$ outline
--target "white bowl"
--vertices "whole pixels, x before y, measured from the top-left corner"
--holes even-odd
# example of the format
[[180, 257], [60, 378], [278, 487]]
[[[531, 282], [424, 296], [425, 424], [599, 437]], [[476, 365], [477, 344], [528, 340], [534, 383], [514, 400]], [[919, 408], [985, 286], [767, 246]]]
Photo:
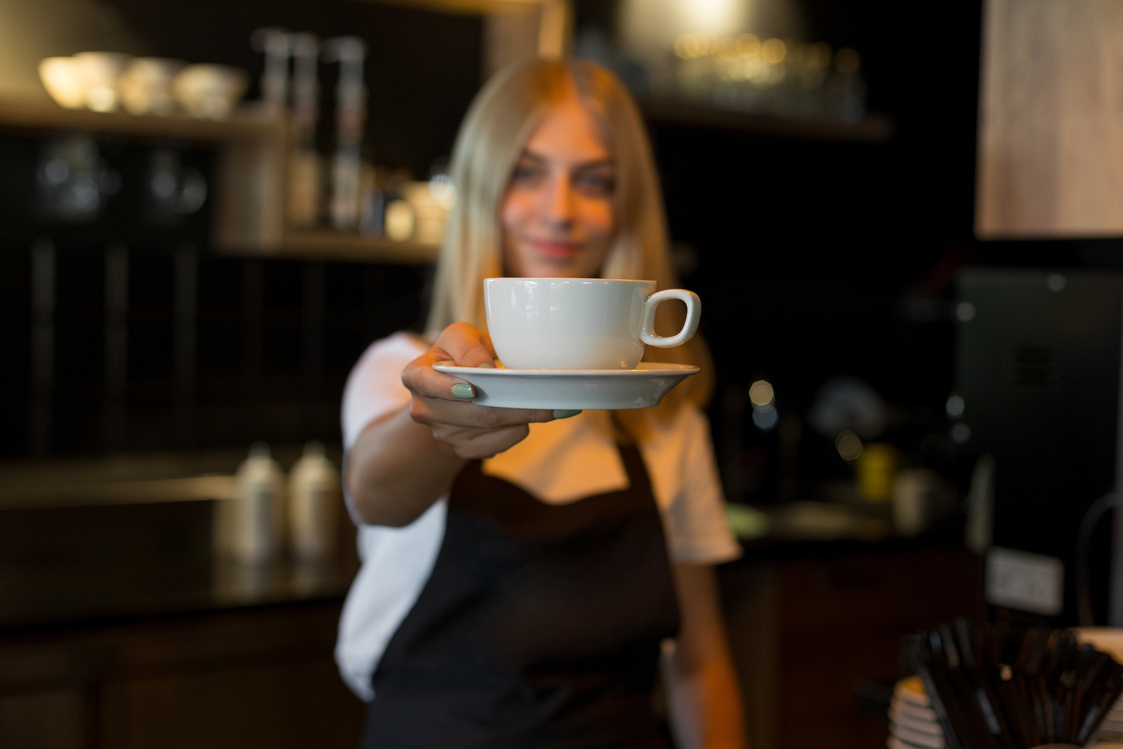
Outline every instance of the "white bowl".
[[80, 109], [85, 106], [84, 89], [73, 57], [49, 57], [41, 60], [38, 66], [40, 79], [45, 89], [52, 99], [61, 106], [71, 109]]
[[106, 112], [117, 110], [119, 104], [119, 80], [132, 56], [122, 53], [97, 51], [77, 53], [73, 58], [83, 91], [85, 107], [95, 111]]
[[193, 64], [185, 67], [174, 77], [173, 90], [176, 98], [184, 109], [193, 117], [212, 119], [226, 119], [245, 93], [249, 82], [249, 75], [242, 69], [217, 64]]
[[175, 77], [185, 65], [183, 61], [169, 58], [141, 57], [132, 60], [120, 78], [119, 85], [121, 100], [126, 110], [135, 115], [151, 114], [166, 115], [173, 113], [176, 107], [176, 101], [172, 89], [172, 83]]

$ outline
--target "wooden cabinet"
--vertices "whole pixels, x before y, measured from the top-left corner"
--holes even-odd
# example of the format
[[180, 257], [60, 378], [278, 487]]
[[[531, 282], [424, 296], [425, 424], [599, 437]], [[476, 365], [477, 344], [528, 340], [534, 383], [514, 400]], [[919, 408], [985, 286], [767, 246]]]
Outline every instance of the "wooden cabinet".
[[340, 602], [322, 601], [148, 619], [74, 629], [60, 628], [0, 637], [0, 745], [41, 749], [241, 749], [251, 746], [297, 749], [358, 746], [364, 706], [342, 683], [332, 659]]
[[[283, 118], [257, 116], [253, 102], [245, 102], [231, 118], [217, 122], [180, 115], [161, 117], [62, 109], [45, 96], [9, 95], [0, 99], [0, 131], [17, 131], [47, 137], [63, 132], [118, 136], [161, 143], [177, 140], [217, 151], [215, 179], [210, 186], [213, 221], [211, 244], [220, 253], [403, 264], [425, 264], [434, 261], [438, 247], [430, 242], [394, 241], [327, 229], [299, 230], [286, 217], [286, 185], [290, 184], [290, 158], [293, 146], [289, 123]], [[570, 44], [572, 13], [568, 0], [375, 0], [384, 3], [442, 13], [478, 15], [482, 20], [481, 79], [505, 63], [534, 53], [561, 54]], [[413, 127], [427, 127], [426, 121], [411, 113]], [[418, 46], [432, 43], [432, 39], [414, 39]], [[432, 97], [441, 97], [448, 92], [432, 91]]]
[[952, 621], [957, 615], [973, 619], [981, 614], [981, 559], [962, 547], [937, 544], [903, 546], [891, 541], [892, 548], [854, 544], [842, 549], [806, 550], [803, 555], [779, 559], [755, 559], [751, 556], [721, 568], [723, 597], [734, 659], [743, 690], [748, 735], [753, 749], [805, 749], [809, 747], [845, 747], [849, 749], [883, 749], [889, 734], [887, 710], [890, 689], [907, 671], [899, 656], [904, 635]]
[[0, 734], [3, 738], [6, 746], [34, 749], [74, 749], [96, 745], [85, 740], [85, 715], [84, 694], [79, 687], [47, 687], [26, 693], [0, 694]]
[[245, 113], [218, 122], [181, 115], [162, 117], [63, 109], [45, 98], [0, 98], [0, 131], [49, 137], [62, 133], [83, 133], [124, 137], [143, 142], [164, 143], [179, 139], [217, 153], [213, 190], [213, 230], [211, 241], [215, 251], [225, 253], [408, 264], [423, 264], [434, 260], [437, 249], [435, 245], [367, 238], [356, 233], [344, 233], [327, 230], [298, 230], [287, 226], [284, 210], [286, 180], [291, 142], [290, 131], [286, 121]]
[[1115, 0], [1084, 0], [1075, 3], [1052, 0], [985, 0], [978, 143], [976, 233], [983, 239], [1123, 236], [1123, 70], [1123, 6]]

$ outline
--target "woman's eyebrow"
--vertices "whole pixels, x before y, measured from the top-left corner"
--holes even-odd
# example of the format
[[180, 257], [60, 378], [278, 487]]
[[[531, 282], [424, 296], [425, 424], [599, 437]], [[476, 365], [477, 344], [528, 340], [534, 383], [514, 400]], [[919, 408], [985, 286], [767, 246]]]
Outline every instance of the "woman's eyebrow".
[[539, 163], [546, 163], [546, 158], [524, 149], [519, 156], [519, 160], [530, 160]]
[[[610, 167], [614, 165], [614, 160], [607, 156], [601, 159], [595, 159], [587, 162], [583, 162], [577, 165], [577, 169], [585, 169], [606, 166]], [[520, 156], [520, 160], [524, 159], [532, 161], [538, 164], [545, 164], [549, 162], [549, 157], [524, 148]]]

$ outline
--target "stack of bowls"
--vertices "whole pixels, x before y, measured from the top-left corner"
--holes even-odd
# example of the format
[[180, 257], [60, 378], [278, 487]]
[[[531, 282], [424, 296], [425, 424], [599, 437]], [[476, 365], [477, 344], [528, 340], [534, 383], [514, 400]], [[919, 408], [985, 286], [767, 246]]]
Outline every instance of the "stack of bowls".
[[895, 685], [888, 713], [890, 724], [890, 734], [887, 744], [890, 749], [943, 749], [946, 745], [943, 731], [920, 677], [914, 675], [898, 681]]
[[195, 118], [222, 119], [229, 117], [247, 90], [249, 81], [247, 71], [229, 66], [212, 64], [187, 64], [181, 60], [153, 57], [137, 57], [115, 52], [82, 52], [69, 57], [53, 57], [40, 60], [39, 73], [45, 89], [56, 102], [66, 108], [110, 112], [123, 109], [134, 115], [168, 115], [181, 111]]
[[172, 114], [175, 110], [177, 105], [172, 88], [173, 81], [185, 65], [183, 61], [167, 58], [139, 57], [132, 60], [119, 80], [121, 99], [125, 109], [132, 114], [139, 115], [151, 114], [161, 116]]
[[175, 97], [185, 111], [193, 117], [219, 120], [227, 118], [246, 91], [249, 81], [247, 73], [241, 69], [223, 65], [198, 63], [185, 66], [175, 77], [172, 84]]
[[84, 52], [68, 57], [52, 57], [41, 60], [39, 66], [40, 77], [46, 90], [55, 101], [66, 108], [77, 109], [84, 108], [101, 112], [115, 111], [119, 104], [118, 80], [131, 59], [128, 55], [112, 52]]

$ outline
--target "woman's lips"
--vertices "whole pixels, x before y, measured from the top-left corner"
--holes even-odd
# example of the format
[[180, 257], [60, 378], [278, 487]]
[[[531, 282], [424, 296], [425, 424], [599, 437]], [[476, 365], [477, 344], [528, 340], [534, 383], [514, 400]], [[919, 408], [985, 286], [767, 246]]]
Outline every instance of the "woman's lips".
[[553, 240], [530, 240], [529, 243], [533, 250], [541, 256], [554, 259], [567, 259], [572, 257], [580, 252], [581, 247], [578, 243]]

